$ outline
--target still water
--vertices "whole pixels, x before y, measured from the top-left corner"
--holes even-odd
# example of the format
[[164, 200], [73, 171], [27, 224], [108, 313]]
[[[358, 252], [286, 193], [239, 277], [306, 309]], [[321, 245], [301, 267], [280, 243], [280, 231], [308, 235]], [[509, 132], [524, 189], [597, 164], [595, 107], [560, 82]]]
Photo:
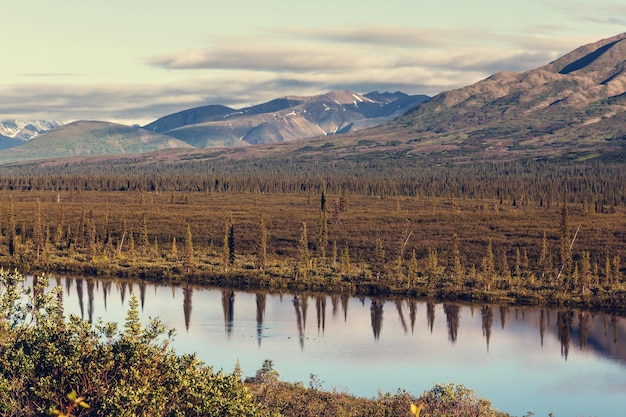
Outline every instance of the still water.
[[524, 415], [530, 410], [537, 416], [547, 416], [550, 411], [556, 416], [623, 416], [626, 412], [626, 320], [620, 317], [576, 311], [461, 304], [287, 293], [271, 294], [196, 287], [173, 287], [138, 282], [65, 277], [51, 280], [51, 285], [61, 285], [66, 314], [74, 314], [86, 320], [124, 321], [131, 292], [140, 299], [142, 320], [158, 316], [167, 327], [177, 329], [175, 347], [178, 353], [193, 352], [216, 370], [231, 372], [238, 360], [246, 377], [253, 375], [265, 359], [271, 359], [282, 380], [308, 383], [311, 373], [322, 381], [324, 388], [343, 390], [356, 395], [369, 397], [403, 388], [417, 396], [437, 383], [453, 382], [472, 388], [480, 396], [489, 398], [497, 409], [516, 415]]

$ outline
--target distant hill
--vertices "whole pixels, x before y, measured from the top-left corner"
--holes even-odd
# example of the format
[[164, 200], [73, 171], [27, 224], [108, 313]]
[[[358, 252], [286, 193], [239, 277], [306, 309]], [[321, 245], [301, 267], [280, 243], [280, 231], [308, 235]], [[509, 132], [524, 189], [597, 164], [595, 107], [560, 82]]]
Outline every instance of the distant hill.
[[39, 136], [20, 146], [0, 151], [0, 163], [18, 162], [39, 159], [61, 158], [75, 156], [138, 154], [164, 149], [177, 148], [189, 148], [189, 145], [171, 137], [148, 131], [138, 127], [131, 127], [112, 123], [95, 121], [81, 121], [65, 125]]
[[363, 95], [348, 91], [339, 91], [311, 97], [285, 97], [247, 108], [237, 109], [214, 105], [200, 107], [165, 116], [145, 126], [147, 130], [166, 134], [186, 142], [198, 148], [213, 147], [259, 145], [257, 144], [294, 141], [322, 135], [327, 136], [359, 130], [378, 125], [399, 116], [429, 98], [423, 95], [410, 96], [400, 92], [392, 93], [380, 93], [376, 92]]

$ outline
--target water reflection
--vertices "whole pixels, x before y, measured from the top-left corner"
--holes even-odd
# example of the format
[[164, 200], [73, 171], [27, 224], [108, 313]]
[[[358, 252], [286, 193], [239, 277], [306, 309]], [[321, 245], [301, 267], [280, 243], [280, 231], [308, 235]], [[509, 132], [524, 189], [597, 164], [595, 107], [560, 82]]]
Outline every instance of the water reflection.
[[306, 319], [306, 302], [306, 296], [304, 296], [302, 302], [300, 298], [296, 292], [293, 299], [293, 304], [295, 309], [296, 317], [296, 321], [298, 333], [300, 347], [304, 349], [304, 335]]
[[[493, 331], [494, 309], [498, 310], [500, 329], [505, 330], [508, 325], [522, 323], [536, 327], [539, 337], [539, 346], [544, 347], [546, 333], [553, 332], [559, 342], [561, 356], [567, 361], [573, 342], [580, 351], [591, 350], [600, 352], [604, 355], [618, 358], [626, 364], [626, 346], [619, 346], [620, 335], [626, 331], [626, 320], [617, 316], [564, 309], [556, 311], [544, 308], [532, 309], [503, 306], [483, 305], [479, 308], [482, 333], [488, 352], [492, 339]], [[132, 283], [122, 280], [99, 280], [80, 278], [62, 278], [56, 277], [52, 284], [65, 288], [59, 294], [59, 300], [67, 302], [74, 290], [79, 316], [93, 324], [95, 316], [104, 312], [96, 312], [96, 292], [102, 292], [104, 310], [108, 310], [108, 298], [115, 287], [123, 306], [127, 298], [127, 293], [133, 291]], [[344, 323], [348, 321], [349, 296], [317, 294], [313, 296], [296, 293], [292, 299], [295, 324], [300, 347], [304, 348], [309, 297], [314, 300], [318, 335], [323, 337], [327, 324], [326, 310], [329, 297], [331, 301], [333, 318], [337, 317], [341, 308]], [[420, 303], [424, 306], [428, 331], [432, 334], [435, 328], [437, 304], [431, 301], [421, 302], [414, 300], [393, 299], [398, 323], [404, 334], [414, 333]], [[453, 345], [459, 338], [460, 316], [463, 309], [468, 308], [473, 317], [474, 306], [463, 306], [457, 303], [443, 303], [441, 307], [445, 316], [448, 340]], [[231, 338], [235, 324], [235, 309], [236, 291], [229, 289], [220, 289], [225, 333]], [[381, 338], [383, 324], [385, 299], [372, 297], [369, 301], [370, 320], [374, 341]], [[254, 293], [256, 317], [256, 338], [259, 347], [263, 339], [268, 293], [258, 291]], [[185, 328], [189, 332], [191, 322], [194, 287], [187, 285], [179, 289], [182, 294], [183, 320]], [[141, 281], [138, 285], [142, 310], [151, 301], [147, 294], [147, 283]], [[553, 329], [550, 317], [556, 312], [556, 322]], [[172, 297], [176, 298], [176, 288], [172, 286]], [[530, 323], [525, 319], [528, 312], [531, 318]], [[361, 298], [361, 303], [365, 304], [369, 299]], [[85, 286], [87, 295], [85, 310]]]
[[446, 316], [446, 320], [448, 329], [448, 335], [449, 339], [452, 343], [456, 342], [458, 334], [459, 322], [459, 318], [460, 306], [455, 303], [444, 303], [443, 306], [444, 312]]
[[384, 301], [375, 299], [371, 303], [370, 312], [371, 310], [371, 323], [374, 335], [374, 339], [378, 340], [380, 337], [383, 319], [383, 309]]
[[263, 335], [263, 323], [265, 314], [267, 294], [262, 292], [258, 292], [255, 294], [256, 306], [256, 314], [257, 332], [257, 336], [258, 344], [260, 347]]
[[[182, 291], [183, 293], [183, 307], [185, 328], [188, 332], [190, 324], [192, 309], [192, 303], [193, 289], [189, 286], [185, 286]], [[142, 307], [143, 309], [143, 302]]]
[[235, 295], [235, 291], [228, 289], [222, 289], [222, 304], [224, 315], [225, 331], [229, 338], [232, 334], [234, 323], [234, 309]]
[[435, 320], [435, 303], [431, 301], [427, 301], [427, 314], [428, 326], [430, 330], [431, 335], [432, 334]]
[[489, 350], [489, 344], [491, 336], [491, 329], [493, 322], [493, 314], [492, 307], [488, 305], [484, 305], [481, 309], [482, 326], [483, 334], [486, 340], [487, 350]]
[[324, 333], [326, 317], [326, 295], [316, 295], [315, 299], [316, 301], [317, 324], [318, 334], [319, 334], [321, 330], [322, 335]]

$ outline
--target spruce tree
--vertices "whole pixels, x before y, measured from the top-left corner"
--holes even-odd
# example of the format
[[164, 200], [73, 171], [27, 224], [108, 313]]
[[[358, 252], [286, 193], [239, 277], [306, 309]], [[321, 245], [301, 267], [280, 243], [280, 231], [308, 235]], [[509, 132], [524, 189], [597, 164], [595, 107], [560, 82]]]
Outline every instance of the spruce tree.
[[372, 262], [372, 266], [373, 272], [377, 279], [384, 275], [385, 257], [385, 251], [381, 239], [377, 239], [375, 245], [373, 257]]
[[591, 268], [590, 255], [588, 251], [583, 251], [581, 259], [580, 276], [580, 283], [579, 287], [583, 294], [587, 292], [592, 281], [592, 273]]
[[485, 282], [485, 290], [490, 291], [494, 282], [495, 282], [496, 276], [494, 257], [491, 238], [489, 241], [484, 259], [483, 260], [483, 271]]
[[452, 275], [453, 281], [457, 288], [462, 284], [463, 278], [463, 267], [461, 262], [461, 258], [458, 241], [458, 235], [455, 233], [452, 240]]
[[176, 237], [173, 237], [172, 239], [170, 252], [173, 259], [176, 260], [178, 259], [178, 253]]
[[560, 229], [560, 258], [561, 264], [559, 274], [560, 278], [568, 281], [573, 270], [572, 255], [572, 246], [569, 222], [569, 212], [565, 197], [564, 200], [561, 212]]
[[232, 213], [229, 213], [225, 219], [224, 232], [222, 254], [222, 267], [224, 272], [227, 272], [232, 263], [231, 259], [234, 260], [234, 230], [232, 218]]
[[310, 255], [308, 247], [308, 239], [307, 226], [304, 221], [300, 230], [300, 237], [298, 245], [298, 249], [297, 272], [296, 270], [297, 276], [300, 276], [305, 279], [308, 274], [310, 262]]
[[191, 229], [189, 224], [187, 224], [185, 238], [185, 246], [184, 261], [184, 265], [188, 274], [193, 270], [195, 263], [193, 243], [193, 239]]
[[328, 244], [329, 239], [328, 228], [328, 219], [325, 211], [320, 209], [319, 223], [318, 228], [317, 241], [318, 249], [320, 250], [321, 256], [322, 261], [324, 262], [326, 257], [326, 248]]
[[257, 266], [260, 270], [264, 270], [266, 266], [267, 250], [267, 230], [263, 216], [259, 216], [259, 235], [257, 247]]
[[149, 246], [149, 242], [148, 229], [146, 216], [145, 212], [143, 213], [142, 213], [140, 229], [140, 244], [141, 248], [145, 251], [148, 247]]
[[33, 241], [35, 248], [36, 260], [39, 261], [41, 253], [42, 253], [44, 244], [44, 230], [42, 218], [41, 207], [41, 203], [39, 199], [37, 201], [37, 210], [36, 217], [33, 234]]

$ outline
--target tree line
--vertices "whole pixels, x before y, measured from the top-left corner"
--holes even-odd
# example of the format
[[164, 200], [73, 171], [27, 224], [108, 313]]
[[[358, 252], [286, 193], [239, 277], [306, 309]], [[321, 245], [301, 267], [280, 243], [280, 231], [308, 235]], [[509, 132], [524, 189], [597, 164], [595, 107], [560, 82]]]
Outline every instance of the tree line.
[[119, 161], [106, 166], [91, 163], [34, 167], [15, 167], [0, 169], [0, 190], [103, 191], [196, 192], [305, 193], [340, 193], [342, 188], [355, 195], [445, 197], [472, 199], [495, 199], [517, 205], [551, 205], [559, 202], [562, 195], [566, 194], [569, 202], [585, 204], [593, 211], [609, 211], [626, 204], [626, 174], [622, 164], [594, 162], [580, 163], [545, 161], [523, 161], [471, 164], [424, 163], [412, 158], [382, 160], [320, 162], [272, 158], [261, 161], [231, 161], [209, 160], [137, 165]]

